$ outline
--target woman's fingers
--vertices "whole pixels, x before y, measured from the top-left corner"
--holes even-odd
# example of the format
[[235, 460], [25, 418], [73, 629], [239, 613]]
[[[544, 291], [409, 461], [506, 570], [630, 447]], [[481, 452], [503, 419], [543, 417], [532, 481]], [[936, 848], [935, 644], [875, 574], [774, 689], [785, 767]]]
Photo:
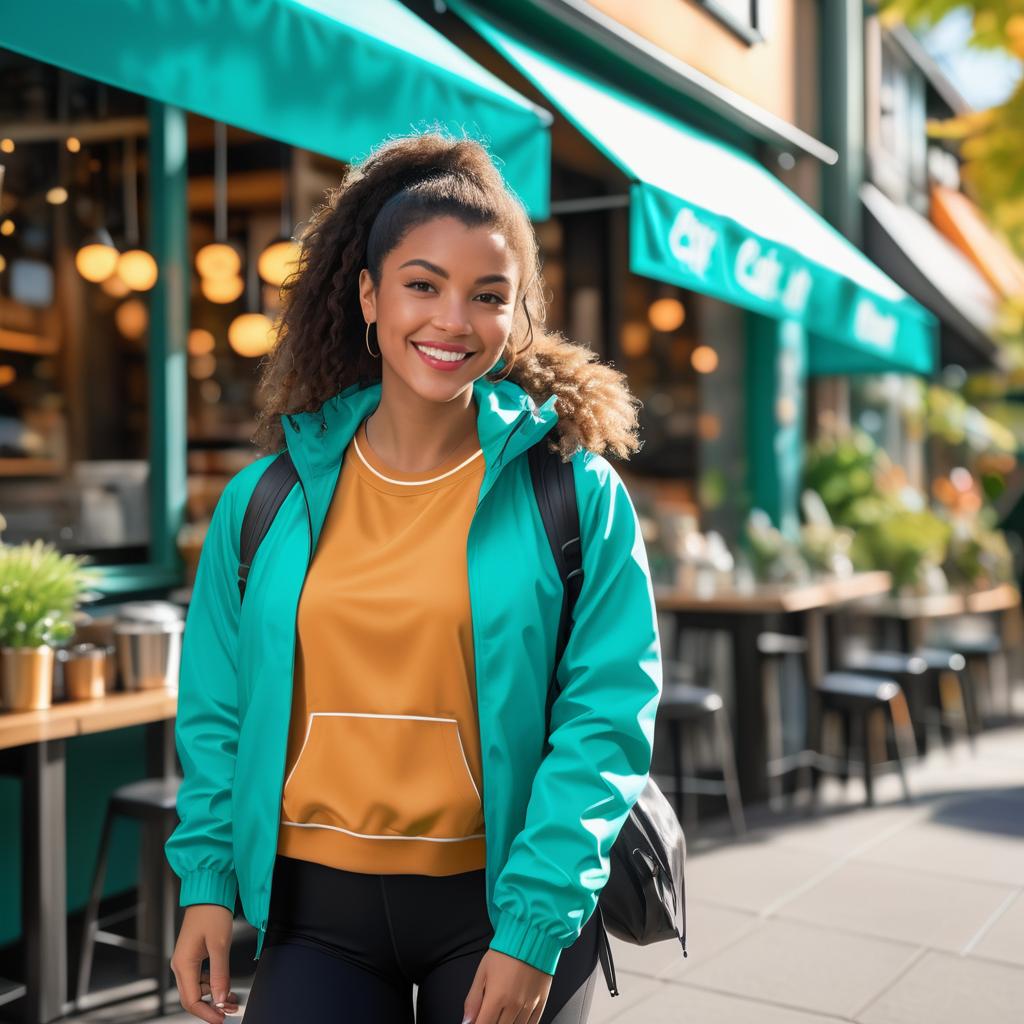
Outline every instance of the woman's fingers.
[[174, 974], [179, 992], [180, 1002], [184, 1010], [208, 1024], [222, 1024], [224, 1013], [204, 1002], [201, 998], [199, 976], [202, 956], [187, 958], [176, 955], [171, 961], [171, 967]]

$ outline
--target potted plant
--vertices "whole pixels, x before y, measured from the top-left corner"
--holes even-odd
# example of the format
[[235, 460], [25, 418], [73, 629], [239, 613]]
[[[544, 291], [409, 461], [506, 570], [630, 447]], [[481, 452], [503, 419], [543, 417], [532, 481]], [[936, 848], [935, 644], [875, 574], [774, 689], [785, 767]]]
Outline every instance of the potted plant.
[[[47, 709], [52, 701], [54, 655], [55, 647], [71, 638], [75, 629], [73, 618], [77, 602], [84, 597], [87, 588], [98, 580], [98, 572], [84, 568], [86, 557], [59, 553], [51, 544], [38, 541], [17, 545], [0, 544], [0, 696], [3, 710]], [[6, 525], [0, 516], [0, 531]]]

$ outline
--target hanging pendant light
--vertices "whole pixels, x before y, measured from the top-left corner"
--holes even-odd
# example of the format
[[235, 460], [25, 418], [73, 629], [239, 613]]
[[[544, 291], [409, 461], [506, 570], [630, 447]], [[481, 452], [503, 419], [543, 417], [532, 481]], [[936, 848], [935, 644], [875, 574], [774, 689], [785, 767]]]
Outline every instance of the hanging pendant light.
[[125, 142], [124, 192], [126, 251], [120, 254], [117, 264], [117, 275], [132, 291], [149, 291], [155, 284], [159, 276], [156, 262], [150, 253], [139, 247], [138, 206], [138, 182], [136, 141], [135, 136], [129, 136]]
[[259, 257], [257, 266], [260, 278], [268, 284], [279, 287], [296, 268], [299, 259], [300, 247], [292, 237], [293, 226], [291, 222], [291, 180], [290, 165], [291, 147], [282, 145], [282, 205], [281, 230], [279, 236], [267, 246], [263, 250]]
[[[222, 122], [214, 122], [214, 242], [202, 246], [196, 254], [195, 261], [196, 270], [203, 279], [218, 279], [239, 277], [242, 264], [238, 251], [227, 240], [227, 152], [226, 125]], [[230, 299], [218, 298], [207, 295], [212, 302], [233, 302], [237, 295]], [[239, 293], [244, 289], [244, 284]]]
[[[119, 252], [106, 226], [101, 222], [97, 228], [86, 235], [75, 255], [75, 265], [78, 272], [84, 279], [93, 283], [102, 283], [112, 281], [120, 283], [118, 278], [114, 277], [117, 268]], [[98, 195], [96, 187], [97, 174], [90, 172], [89, 184], [93, 209], [97, 211], [96, 218], [102, 221], [103, 215], [103, 205]]]
[[108, 231], [104, 226], [87, 235], [75, 256], [75, 267], [84, 279], [93, 283], [101, 283], [109, 280], [118, 268], [119, 253]]
[[220, 304], [228, 304], [237, 300], [243, 293], [245, 289], [245, 282], [237, 273], [229, 276], [204, 276], [200, 283], [200, 288], [203, 295], [208, 301]]
[[250, 258], [247, 264], [247, 301], [248, 311], [234, 318], [228, 328], [228, 340], [231, 347], [239, 354], [246, 357], [258, 357], [267, 353], [274, 343], [274, 326], [272, 320], [258, 309], [258, 300], [260, 292], [258, 278], [254, 260]]

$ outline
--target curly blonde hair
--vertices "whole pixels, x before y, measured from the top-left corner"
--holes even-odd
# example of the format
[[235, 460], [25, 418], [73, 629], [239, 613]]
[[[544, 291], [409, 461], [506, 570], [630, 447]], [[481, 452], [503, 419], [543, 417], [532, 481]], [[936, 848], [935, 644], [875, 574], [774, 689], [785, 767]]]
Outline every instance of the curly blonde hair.
[[349, 166], [339, 185], [328, 190], [299, 237], [300, 252], [296, 268], [282, 286], [282, 311], [276, 325], [277, 341], [261, 365], [260, 406], [253, 443], [268, 454], [284, 448], [283, 415], [318, 410], [327, 399], [354, 383], [380, 380], [380, 362], [371, 358], [364, 343], [364, 322], [358, 294], [359, 271], [366, 266], [378, 288], [383, 260], [412, 228], [438, 216], [453, 216], [469, 227], [485, 225], [503, 233], [520, 266], [521, 276], [511, 333], [503, 355], [506, 364], [492, 380], [510, 379], [521, 386], [538, 404], [557, 394], [557, 443], [550, 446], [566, 459], [581, 448], [625, 459], [640, 448], [636, 412], [642, 403], [629, 392], [623, 372], [597, 362], [596, 352], [545, 329], [547, 300], [543, 286], [539, 248], [534, 229], [520, 200], [508, 189], [483, 144], [468, 138], [455, 138], [435, 130], [386, 140], [359, 164]]

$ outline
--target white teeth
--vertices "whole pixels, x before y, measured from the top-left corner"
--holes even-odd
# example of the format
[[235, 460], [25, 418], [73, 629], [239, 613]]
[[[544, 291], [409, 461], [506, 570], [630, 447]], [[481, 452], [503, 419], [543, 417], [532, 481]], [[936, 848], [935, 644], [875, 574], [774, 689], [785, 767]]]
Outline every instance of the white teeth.
[[423, 345], [416, 345], [417, 348], [434, 358], [443, 361], [449, 361], [453, 362], [465, 359], [469, 353], [458, 353], [446, 350], [438, 349]]

